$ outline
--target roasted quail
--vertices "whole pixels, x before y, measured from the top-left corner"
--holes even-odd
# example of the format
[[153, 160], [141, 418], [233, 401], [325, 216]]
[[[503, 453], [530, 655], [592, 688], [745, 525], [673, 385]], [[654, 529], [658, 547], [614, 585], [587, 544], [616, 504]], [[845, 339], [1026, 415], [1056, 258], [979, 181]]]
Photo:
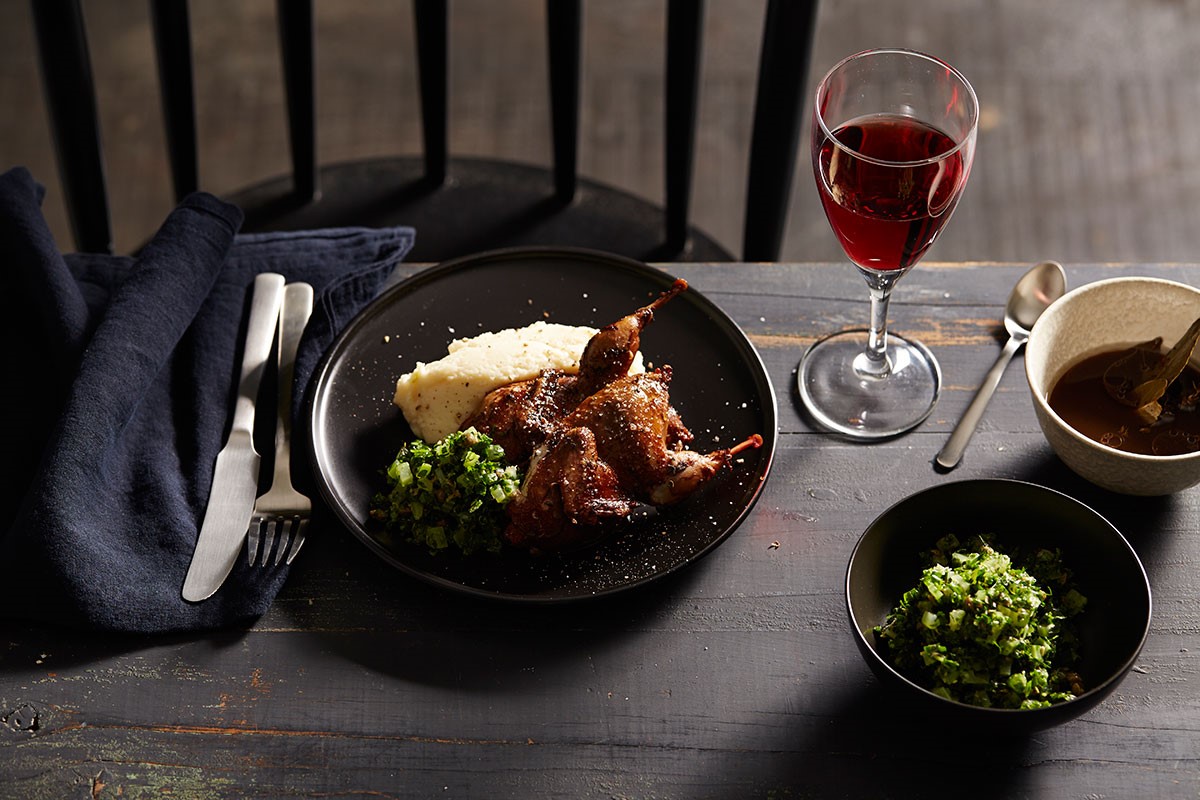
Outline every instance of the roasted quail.
[[504, 536], [510, 544], [540, 551], [574, 549], [592, 542], [602, 534], [604, 521], [627, 516], [639, 505], [621, 492], [617, 473], [598, 456], [594, 434], [586, 427], [556, 429], [534, 453], [522, 488], [507, 507], [510, 522]]
[[511, 544], [542, 552], [572, 549], [592, 542], [606, 533], [609, 522], [626, 517], [642, 504], [665, 506], [683, 499], [712, 477], [741, 450], [762, 445], [757, 433], [734, 447], [703, 454], [686, 449], [693, 437], [669, 401], [670, 366], [639, 375], [626, 374], [640, 345], [640, 333], [661, 305], [687, 287], [682, 279], [652, 303], [600, 330], [590, 341], [582, 355], [578, 375], [549, 370], [535, 378], [495, 390], [486, 397], [479, 411], [468, 422], [504, 447], [507, 457], [518, 463], [529, 462], [523, 487], [508, 505], [510, 523], [504, 535]]
[[572, 374], [557, 370], [545, 370], [535, 378], [498, 388], [486, 395], [479, 409], [462, 425], [485, 432], [504, 449], [508, 458], [515, 463], [524, 463], [530, 459], [534, 451], [582, 401], [602, 387], [627, 374], [640, 345], [640, 331], [652, 320], [656, 309], [688, 287], [686, 281], [677, 280], [670, 289], [648, 305], [599, 330], [591, 339], [582, 354], [578, 374]]

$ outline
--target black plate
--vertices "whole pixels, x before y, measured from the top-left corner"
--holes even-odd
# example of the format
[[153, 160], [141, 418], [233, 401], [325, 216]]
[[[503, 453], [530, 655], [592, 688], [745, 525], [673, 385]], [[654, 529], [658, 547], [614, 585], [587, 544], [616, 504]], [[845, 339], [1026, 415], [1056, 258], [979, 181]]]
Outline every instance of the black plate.
[[691, 288], [660, 309], [642, 336], [642, 351], [647, 363], [673, 366], [672, 402], [696, 437], [692, 448], [706, 450], [729, 446], [756, 432], [765, 442], [681, 504], [636, 516], [621, 532], [593, 548], [570, 555], [537, 558], [521, 552], [465, 557], [449, 552], [434, 557], [421, 548], [391, 540], [367, 514], [371, 498], [386, 485], [381, 472], [413, 433], [392, 401], [396, 379], [420, 362], [442, 358], [451, 339], [545, 320], [600, 327], [632, 312], [671, 286], [673, 277], [636, 261], [581, 249], [520, 249], [487, 253], [434, 266], [386, 291], [351, 322], [326, 355], [317, 372], [311, 404], [311, 455], [322, 496], [349, 530], [389, 563], [416, 577], [457, 591], [521, 601], [563, 601], [604, 595], [642, 585], [692, 563], [718, 546], [747, 517], [769, 473], [777, 438], [775, 395], [759, 356], [735, 322], [700, 293]]

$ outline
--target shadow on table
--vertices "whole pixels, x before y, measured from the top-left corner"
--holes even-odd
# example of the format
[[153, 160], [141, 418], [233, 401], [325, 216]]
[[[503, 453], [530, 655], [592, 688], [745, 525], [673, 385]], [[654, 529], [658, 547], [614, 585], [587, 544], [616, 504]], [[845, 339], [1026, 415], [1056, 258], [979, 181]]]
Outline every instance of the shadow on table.
[[316, 543], [306, 562], [296, 571], [273, 608], [274, 624], [297, 628], [320, 639], [320, 647], [377, 672], [418, 682], [466, 689], [540, 679], [533, 670], [586, 660], [588, 652], [619, 646], [622, 638], [635, 638], [654, 625], [655, 618], [667, 615], [673, 603], [704, 566], [702, 562], [638, 588], [600, 598], [550, 604], [517, 603], [471, 596], [428, 585], [385, 564], [349, 535], [339, 531]]
[[1174, 510], [1185, 501], [1182, 493], [1157, 497], [1142, 497], [1118, 494], [1101, 488], [1079, 476], [1053, 454], [1044, 454], [1040, 458], [1025, 465], [1016, 478], [1057, 490], [1088, 506], [1104, 517], [1123, 534], [1140, 558], [1152, 583], [1154, 579], [1153, 566], [1165, 548], [1169, 547], [1168, 538], [1175, 534], [1165, 524]]
[[[1017, 736], [993, 736], [974, 731], [948, 731], [875, 683], [849, 685], [812, 703], [815, 707], [793, 714], [794, 725], [780, 724], [777, 728], [779, 740], [731, 754], [714, 754], [711, 763], [709, 785], [739, 787], [713, 797], [835, 797], [858, 798], [910, 797], [954, 797], [967, 786], [972, 800], [999, 800], [1019, 795], [1020, 765], [1027, 762], [1040, 746], [1036, 738]], [[761, 791], [747, 795], [744, 786], [761, 787]]]
[[310, 637], [318, 641], [297, 647], [327, 649], [375, 671], [423, 683], [467, 688], [519, 681], [534, 668], [575, 660], [647, 630], [656, 616], [667, 614], [674, 600], [694, 578], [699, 564], [619, 595], [554, 605], [518, 604], [463, 595], [425, 584], [393, 569], [334, 524], [315, 526], [281, 593], [266, 614], [252, 625], [213, 631], [153, 635], [94, 632], [0, 618], [0, 677], [98, 663], [154, 648], [207, 648], [218, 651], [244, 646], [248, 638], [285, 634]]
[[[696, 779], [701, 784], [730, 788], [726, 795], [719, 789], [705, 797], [840, 797], [956, 797], [955, 787], [970, 787], [970, 797], [988, 800], [1019, 796], [1029, 788], [1029, 767], [1040, 762], [1049, 743], [1080, 733], [1060, 728], [1026, 734], [988, 734], [975, 730], [947, 730], [869, 677], [828, 676], [834, 687], [818, 697], [801, 689], [785, 709], [774, 709], [788, 720], [764, 727], [765, 736], [735, 753], [712, 753], [707, 774]], [[1162, 497], [1130, 497], [1103, 490], [1075, 474], [1050, 452], [1022, 458], [1007, 477], [1036, 484], [1064, 493], [1095, 510], [1122, 532], [1144, 563], [1153, 585], [1156, 569], [1172, 546], [1171, 538], [1182, 533], [1169, 528], [1169, 521], [1188, 500], [1184, 494]], [[745, 792], [746, 786], [757, 787], [753, 794]]]
[[200, 642], [206, 643], [212, 650], [222, 650], [237, 646], [247, 634], [247, 630], [240, 628], [211, 632], [149, 635], [145, 634], [117, 634], [106, 632], [85, 631], [64, 627], [6, 619], [0, 621], [0, 640], [6, 644], [0, 655], [0, 677], [30, 672], [62, 671], [73, 667], [101, 662], [151, 648], [168, 648]]

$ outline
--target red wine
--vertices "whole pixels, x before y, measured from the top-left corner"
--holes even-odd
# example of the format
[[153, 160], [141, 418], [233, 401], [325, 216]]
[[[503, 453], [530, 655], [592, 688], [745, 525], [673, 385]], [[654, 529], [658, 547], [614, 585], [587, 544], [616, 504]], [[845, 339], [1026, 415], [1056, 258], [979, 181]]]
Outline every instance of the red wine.
[[948, 220], [960, 196], [967, 176], [962, 149], [932, 163], [899, 165], [894, 162], [920, 162], [953, 151], [957, 143], [945, 133], [912, 118], [896, 115], [876, 115], [856, 119], [834, 131], [840, 146], [825, 138], [817, 154], [818, 183], [826, 214], [848, 257], [860, 266], [878, 270], [907, 269], [921, 259]]

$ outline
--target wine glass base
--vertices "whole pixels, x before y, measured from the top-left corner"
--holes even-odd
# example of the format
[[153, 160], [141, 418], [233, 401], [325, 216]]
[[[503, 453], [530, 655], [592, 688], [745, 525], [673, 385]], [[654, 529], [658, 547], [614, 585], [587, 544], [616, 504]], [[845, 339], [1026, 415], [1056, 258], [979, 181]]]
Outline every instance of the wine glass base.
[[928, 417], [937, 402], [941, 385], [940, 367], [932, 353], [921, 343], [888, 334], [887, 353], [891, 368], [886, 377], [880, 378], [856, 369], [855, 362], [863, 356], [870, 331], [858, 329], [845, 331], [823, 338], [812, 345], [802, 358], [797, 371], [797, 387], [803, 404], [818, 424], [828, 429], [856, 439], [877, 439], [895, 436], [916, 427]]

